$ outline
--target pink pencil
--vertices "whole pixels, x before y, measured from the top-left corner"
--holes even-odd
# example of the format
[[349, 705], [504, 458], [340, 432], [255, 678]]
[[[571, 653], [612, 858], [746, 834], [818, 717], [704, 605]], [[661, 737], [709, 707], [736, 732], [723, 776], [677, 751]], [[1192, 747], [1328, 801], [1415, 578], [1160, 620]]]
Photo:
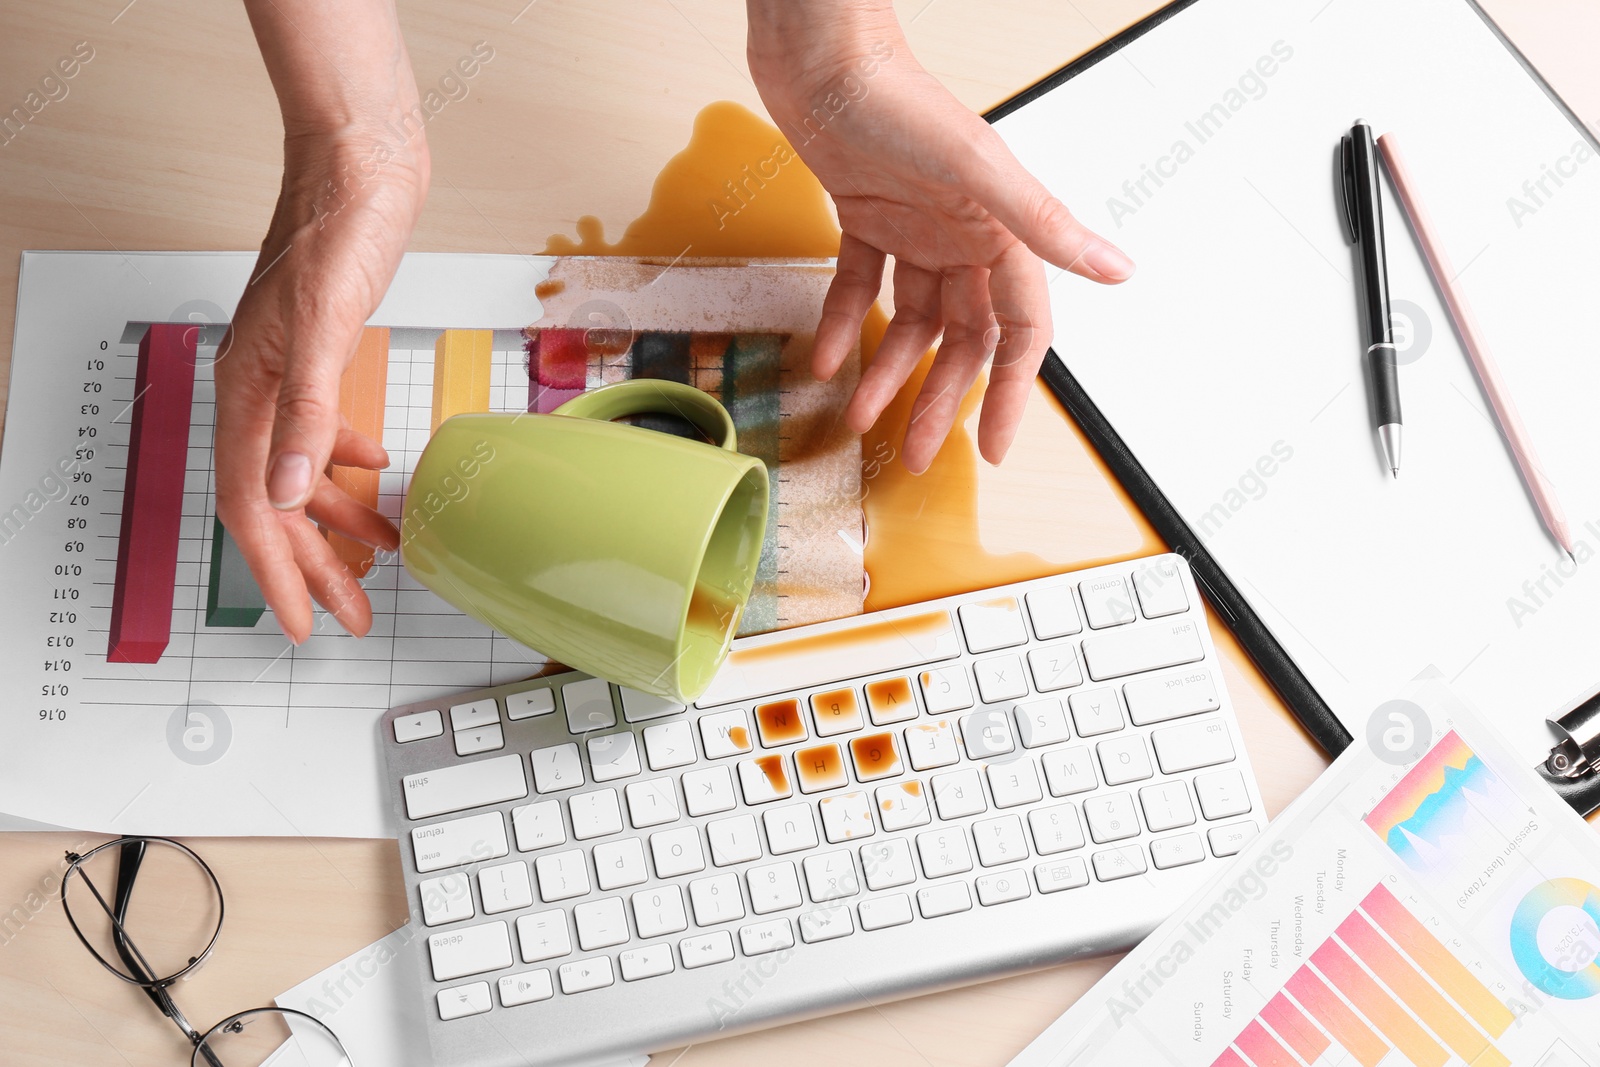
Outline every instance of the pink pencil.
[[1456, 274], [1425, 208], [1418, 198], [1416, 186], [1406, 166], [1393, 133], [1378, 138], [1378, 146], [1414, 230], [1462, 340], [1545, 525], [1560, 546], [1571, 556], [1573, 547], [1567, 520], [1553, 488], [1542, 472], [1532, 441], [1456, 279]]

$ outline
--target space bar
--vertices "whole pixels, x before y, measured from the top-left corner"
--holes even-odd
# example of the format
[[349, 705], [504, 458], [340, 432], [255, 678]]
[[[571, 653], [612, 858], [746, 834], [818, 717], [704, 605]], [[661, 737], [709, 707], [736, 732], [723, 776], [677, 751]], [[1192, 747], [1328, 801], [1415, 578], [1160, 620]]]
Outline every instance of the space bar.
[[704, 708], [882, 672], [905, 669], [952, 658], [960, 654], [960, 642], [947, 610], [934, 611], [740, 647], [733, 649], [706, 692], [695, 703]]

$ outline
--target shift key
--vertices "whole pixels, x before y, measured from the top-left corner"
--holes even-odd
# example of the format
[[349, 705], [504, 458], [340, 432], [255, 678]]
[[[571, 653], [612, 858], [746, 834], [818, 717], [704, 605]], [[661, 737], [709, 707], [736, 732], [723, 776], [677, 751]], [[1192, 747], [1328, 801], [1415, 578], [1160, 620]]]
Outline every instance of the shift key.
[[458, 763], [435, 769], [406, 775], [402, 780], [408, 818], [414, 820], [526, 797], [527, 787], [520, 754], [508, 754], [496, 758]]
[[1193, 619], [1104, 632], [1085, 639], [1082, 647], [1089, 674], [1096, 681], [1198, 661], [1205, 657], [1197, 623]]

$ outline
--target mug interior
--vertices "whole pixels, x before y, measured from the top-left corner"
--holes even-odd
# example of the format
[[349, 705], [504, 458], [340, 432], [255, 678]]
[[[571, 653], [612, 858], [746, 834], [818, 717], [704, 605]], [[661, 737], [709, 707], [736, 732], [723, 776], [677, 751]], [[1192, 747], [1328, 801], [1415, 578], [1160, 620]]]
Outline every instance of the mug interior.
[[741, 614], [750, 594], [759, 561], [768, 502], [767, 480], [761, 467], [751, 467], [738, 482], [723, 505], [710, 536], [685, 611], [681, 654], [678, 660], [678, 692], [691, 699], [708, 687], [736, 632]]

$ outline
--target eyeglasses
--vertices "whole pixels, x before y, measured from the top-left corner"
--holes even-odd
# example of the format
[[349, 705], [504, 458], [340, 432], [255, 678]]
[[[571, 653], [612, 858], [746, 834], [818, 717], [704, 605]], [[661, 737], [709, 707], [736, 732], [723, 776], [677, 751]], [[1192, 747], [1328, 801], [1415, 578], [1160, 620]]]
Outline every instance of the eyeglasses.
[[[191, 1067], [350, 1067], [349, 1055], [331, 1030], [313, 1016], [292, 1009], [265, 1007], [238, 1012], [202, 1032], [189, 1022], [171, 998], [170, 986], [190, 976], [212, 953], [220, 933], [225, 908], [220, 884], [210, 867], [192, 850], [177, 841], [158, 837], [125, 837], [106, 842], [83, 855], [67, 852], [60, 897], [75, 936], [103, 967], [124, 981], [139, 986], [163, 1014], [174, 1022], [192, 1044]], [[113, 886], [109, 904], [100, 887]]]

